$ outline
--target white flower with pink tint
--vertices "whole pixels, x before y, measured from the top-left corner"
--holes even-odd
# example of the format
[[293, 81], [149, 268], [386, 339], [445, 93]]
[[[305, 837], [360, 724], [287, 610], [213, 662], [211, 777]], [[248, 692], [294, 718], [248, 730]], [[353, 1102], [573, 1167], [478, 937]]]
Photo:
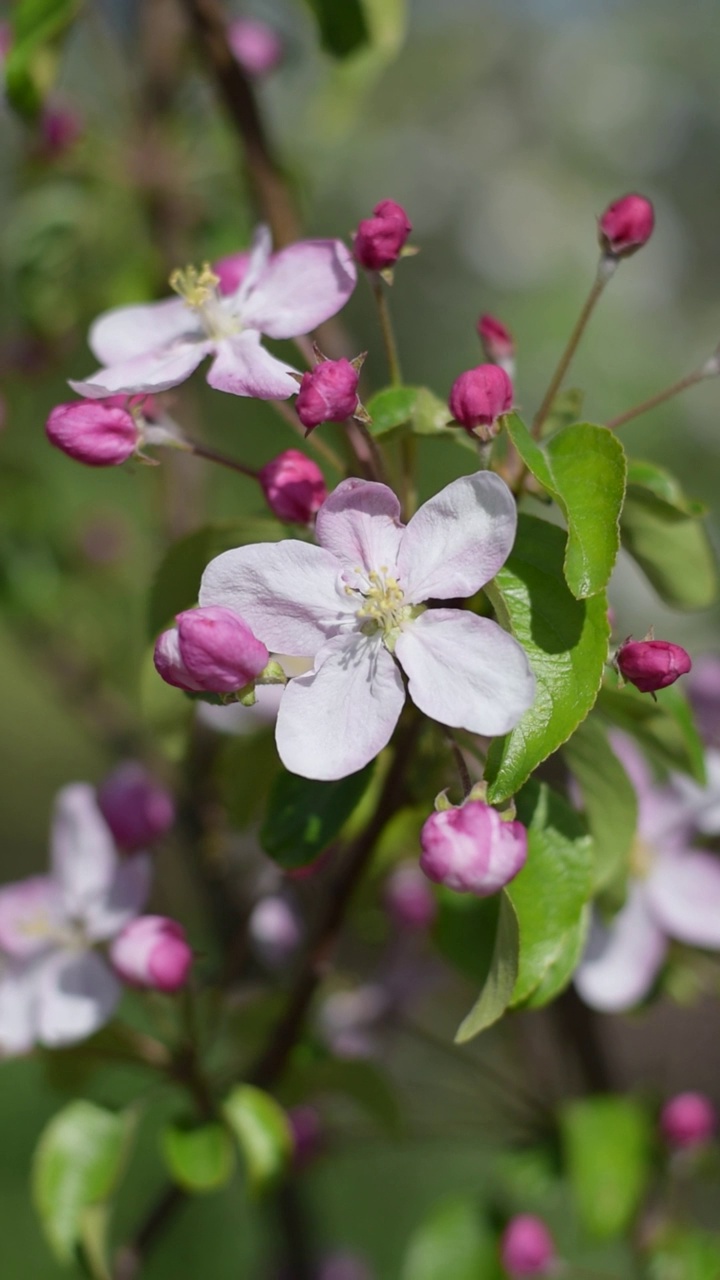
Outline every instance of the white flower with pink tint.
[[613, 735], [613, 746], [635, 786], [638, 800], [638, 832], [631, 860], [631, 875], [626, 903], [608, 925], [595, 915], [584, 957], [575, 975], [575, 984], [584, 1002], [606, 1013], [632, 1008], [648, 993], [663, 964], [671, 939], [693, 946], [720, 951], [720, 860], [712, 853], [691, 848], [696, 827], [691, 803], [675, 786], [655, 786], [646, 762], [632, 742], [621, 735]]
[[312, 671], [290, 680], [281, 699], [276, 728], [277, 751], [288, 770], [313, 779], [338, 779], [359, 770], [388, 744], [405, 702], [404, 672], [411, 698], [424, 714], [446, 725], [489, 736], [509, 732], [532, 703], [536, 685], [523, 648], [494, 622], [459, 608], [428, 607], [428, 603], [472, 596], [497, 573], [513, 547], [517, 508], [508, 487], [494, 472], [480, 472], [459, 478], [422, 506], [405, 527], [396, 495], [383, 484], [353, 479], [342, 482], [319, 510], [316, 521], [317, 546], [295, 540], [247, 546], [227, 552], [213, 560], [202, 577], [200, 604], [233, 608], [271, 650], [315, 659]]
[[149, 891], [151, 868], [146, 854], [121, 858], [97, 805], [94, 789], [86, 784], [73, 784], [63, 789], [57, 797], [52, 824], [50, 874], [21, 881], [0, 890], [0, 954], [6, 961], [0, 980], [0, 1053], [26, 1053], [36, 1042], [51, 1047], [69, 1044], [90, 1036], [111, 1017], [121, 994], [120, 984], [94, 946], [111, 939], [141, 910]]
[[306, 240], [272, 253], [269, 231], [263, 226], [257, 232], [249, 260], [234, 291], [227, 293], [222, 281], [229, 273], [217, 274], [208, 265], [174, 272], [170, 282], [179, 297], [154, 303], [116, 308], [99, 317], [90, 329], [89, 346], [103, 367], [83, 381], [70, 383], [81, 395], [91, 398], [165, 390], [187, 379], [207, 355], [214, 359], [206, 378], [212, 387], [234, 394], [265, 399], [285, 399], [298, 390], [292, 369], [265, 350], [260, 338], [287, 339], [307, 334], [342, 308], [354, 289], [357, 274], [350, 251], [338, 240]]

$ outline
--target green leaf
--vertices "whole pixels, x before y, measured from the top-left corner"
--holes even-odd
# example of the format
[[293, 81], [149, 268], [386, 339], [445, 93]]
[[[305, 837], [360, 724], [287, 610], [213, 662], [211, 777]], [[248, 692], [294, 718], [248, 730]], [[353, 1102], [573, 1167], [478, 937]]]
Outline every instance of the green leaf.
[[645, 462], [631, 462], [629, 466], [627, 494], [621, 522], [622, 543], [646, 575], [662, 600], [677, 608], [696, 609], [707, 607], [716, 599], [718, 586], [716, 561], [704, 526], [699, 518], [703, 513], [702, 505], [688, 501], [673, 476], [664, 469]]
[[511, 733], [492, 742], [486, 769], [490, 803], [500, 802], [515, 793], [535, 768], [568, 739], [594, 705], [607, 658], [609, 631], [606, 597], [601, 593], [586, 601], [575, 600], [562, 575], [566, 538], [562, 530], [540, 519], [520, 514], [516, 543], [512, 554], [493, 582], [485, 588], [501, 625], [509, 629], [524, 648], [537, 680], [536, 700]]
[[36, 116], [41, 109], [44, 95], [48, 88], [48, 47], [62, 35], [81, 9], [83, 0], [15, 0], [11, 17], [11, 47], [3, 68], [5, 89], [9, 101], [16, 110], [26, 116]]
[[446, 1199], [435, 1205], [411, 1237], [402, 1265], [401, 1280], [495, 1280], [500, 1274], [494, 1237], [479, 1215], [477, 1206], [471, 1198], [459, 1195]]
[[196, 604], [202, 574], [211, 559], [227, 550], [257, 542], [276, 542], [287, 536], [287, 530], [278, 522], [267, 518], [257, 517], [206, 526], [176, 541], [165, 555], [157, 571], [150, 593], [148, 621], [149, 634], [153, 638], [165, 627], [170, 624], [176, 614]]
[[361, 0], [315, 0], [306, 0], [318, 23], [321, 45], [324, 50], [336, 58], [345, 58], [369, 42], [369, 33]]
[[591, 916], [590, 906], [586, 902], [576, 923], [560, 938], [557, 955], [548, 968], [539, 984], [521, 1005], [522, 1009], [537, 1009], [545, 1006], [555, 999], [570, 983], [585, 949]]
[[569, 525], [564, 568], [565, 577], [574, 596], [579, 599], [590, 597], [607, 587], [620, 545], [619, 520], [625, 491], [626, 463], [623, 447], [615, 434], [604, 427], [586, 423], [573, 424], [559, 432], [542, 448], [536, 443], [519, 417], [514, 414], [507, 419], [507, 430], [519, 454], [532, 474], [558, 503]]
[[651, 1174], [652, 1156], [652, 1123], [644, 1108], [634, 1098], [610, 1095], [575, 1100], [565, 1105], [560, 1116], [561, 1133], [566, 1167], [580, 1219], [588, 1233], [598, 1238], [610, 1238], [622, 1234], [630, 1225], [640, 1205]]
[[220, 1123], [208, 1123], [197, 1126], [190, 1126], [179, 1124], [166, 1126], [161, 1136], [161, 1147], [169, 1173], [174, 1181], [186, 1191], [199, 1194], [212, 1192], [226, 1185], [233, 1173], [235, 1162], [235, 1153], [229, 1133]]
[[83, 1212], [90, 1206], [98, 1204], [110, 1196], [122, 1170], [134, 1121], [130, 1113], [115, 1114], [85, 1100], [76, 1100], [67, 1105], [51, 1119], [42, 1134], [33, 1159], [32, 1190], [34, 1204], [51, 1247], [61, 1263], [71, 1261], [82, 1231]]
[[638, 807], [636, 792], [624, 768], [612, 749], [601, 721], [594, 713], [586, 719], [565, 745], [563, 753], [582, 793], [588, 825], [593, 839], [595, 863], [594, 890], [607, 888], [611, 884], [621, 886], [626, 876], [629, 856], [636, 832]]
[[705, 751], [697, 730], [689, 703], [676, 685], [657, 691], [656, 700], [627, 684], [621, 690], [613, 680], [613, 676], [609, 674], [598, 699], [597, 708], [601, 715], [636, 738], [657, 763], [667, 768], [687, 773], [702, 785], [706, 785]]
[[380, 438], [409, 422], [412, 416], [418, 392], [416, 387], [403, 386], [399, 387], [390, 387], [377, 392], [365, 405], [372, 421], [368, 428], [375, 437]]
[[271, 789], [266, 815], [260, 833], [260, 843], [265, 852], [286, 870], [300, 868], [313, 861], [340, 831], [361, 799], [372, 777], [373, 767], [371, 763], [360, 771], [337, 781], [328, 782], [305, 779], [282, 770]]
[[518, 977], [518, 952], [519, 944], [518, 921], [513, 902], [504, 890], [499, 896], [499, 908], [494, 945], [487, 977], [477, 1000], [459, 1027], [455, 1037], [456, 1043], [465, 1043], [498, 1020], [509, 1005]]
[[497, 895], [483, 899], [442, 888], [438, 894], [438, 911], [433, 928], [434, 941], [442, 955], [464, 975], [480, 986], [484, 984], [490, 971], [497, 930], [501, 898]]
[[291, 1133], [285, 1112], [269, 1094], [251, 1085], [244, 1084], [234, 1087], [223, 1104], [225, 1117], [236, 1138], [244, 1157], [249, 1186], [253, 1194], [259, 1194], [272, 1187], [283, 1174], [289, 1163], [292, 1147]]
[[720, 1273], [720, 1237], [701, 1230], [672, 1226], [669, 1231], [665, 1230], [649, 1261], [648, 1270], [649, 1280], [716, 1280]]
[[567, 942], [567, 935], [579, 928], [584, 906], [590, 896], [592, 885], [592, 842], [580, 817], [550, 788], [533, 780], [527, 783], [517, 797], [517, 817], [528, 828], [528, 857], [525, 866], [506, 889], [517, 914], [520, 943], [518, 978], [512, 995], [512, 1006], [522, 1003], [538, 988], [552, 965], [562, 957], [567, 946], [572, 950], [573, 941]]

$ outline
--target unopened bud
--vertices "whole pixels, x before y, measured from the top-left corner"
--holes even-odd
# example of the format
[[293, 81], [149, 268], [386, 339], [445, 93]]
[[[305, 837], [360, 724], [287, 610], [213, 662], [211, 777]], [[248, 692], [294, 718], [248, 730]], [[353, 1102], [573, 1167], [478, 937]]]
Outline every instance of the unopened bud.
[[327, 497], [327, 490], [323, 474], [317, 464], [298, 450], [289, 449], [267, 463], [260, 469], [259, 480], [270, 509], [280, 520], [306, 525], [310, 522]]
[[157, 671], [167, 683], [191, 692], [236, 693], [260, 675], [269, 662], [269, 652], [238, 614], [223, 606], [210, 606], [185, 611], [176, 617], [177, 629], [163, 632], [155, 644], [154, 660]]
[[384, 887], [384, 903], [391, 920], [397, 928], [410, 931], [423, 931], [429, 928], [435, 917], [437, 909], [435, 898], [419, 868], [413, 863], [406, 863], [395, 868], [388, 877]]
[[110, 957], [114, 968], [122, 980], [132, 986], [173, 993], [185, 985], [192, 962], [192, 953], [181, 925], [175, 921], [162, 916], [149, 915], [139, 917], [129, 922], [111, 944]]
[[359, 377], [358, 372], [351, 361], [342, 358], [338, 360], [323, 360], [311, 370], [303, 374], [295, 405], [298, 417], [308, 432], [324, 421], [341, 422], [356, 413], [359, 404], [357, 390]]
[[629, 256], [646, 244], [654, 230], [654, 211], [652, 203], [646, 198], [637, 194], [628, 194], [611, 204], [600, 217], [598, 225], [599, 240], [603, 252], [617, 258]]
[[249, 264], [250, 254], [247, 250], [233, 254], [224, 256], [213, 263], [211, 269], [213, 275], [217, 278], [219, 291], [224, 297], [235, 293], [243, 281]]
[[500, 366], [511, 378], [513, 373], [515, 350], [515, 344], [512, 333], [500, 320], [489, 314], [482, 314], [477, 323], [477, 331], [487, 360]]
[[467, 892], [479, 897], [487, 897], [497, 892], [518, 874], [527, 859], [527, 831], [519, 821], [506, 821], [491, 807], [479, 801], [469, 801], [461, 807], [432, 813], [425, 822], [420, 837], [422, 850], [420, 866], [429, 879], [459, 892]]
[[387, 270], [395, 264], [412, 229], [412, 225], [403, 207], [387, 198], [374, 207], [373, 217], [361, 221], [354, 236], [354, 253], [357, 260], [366, 270], [375, 271]]
[[555, 1269], [556, 1256], [554, 1243], [551, 1234], [542, 1219], [533, 1215], [519, 1215], [510, 1220], [503, 1234], [501, 1244], [501, 1253], [502, 1265], [512, 1280], [525, 1280], [530, 1277], [550, 1275]]
[[498, 433], [498, 418], [511, 411], [513, 399], [513, 388], [511, 380], [505, 370], [494, 364], [483, 364], [463, 373], [454, 381], [449, 398], [449, 407], [455, 421], [469, 432], [476, 434], [482, 440], [489, 440]]
[[266, 23], [256, 18], [246, 17], [236, 19], [230, 22], [227, 29], [228, 43], [238, 63], [249, 76], [259, 78], [271, 72], [282, 60], [283, 52], [283, 43], [277, 32]]
[[171, 793], [150, 775], [143, 765], [135, 761], [128, 761], [118, 765], [98, 788], [98, 803], [102, 814], [118, 846], [127, 852], [135, 852], [152, 844], [163, 836], [175, 821], [175, 807]]
[[97, 400], [84, 400], [56, 406], [51, 412], [46, 424], [46, 433], [51, 443], [76, 460], [90, 466], [98, 467], [120, 465], [134, 454], [140, 440], [140, 431], [135, 420], [125, 407], [101, 399]]
[[706, 1144], [714, 1135], [717, 1125], [717, 1113], [712, 1103], [704, 1094], [696, 1092], [685, 1092], [669, 1100], [662, 1109], [660, 1124], [662, 1134], [669, 1146], [676, 1149], [689, 1149]]
[[623, 679], [632, 684], [642, 692], [653, 692], [673, 684], [678, 678], [691, 670], [692, 664], [690, 657], [684, 648], [671, 642], [650, 639], [634, 642], [630, 640], [619, 647], [615, 660], [618, 669]]

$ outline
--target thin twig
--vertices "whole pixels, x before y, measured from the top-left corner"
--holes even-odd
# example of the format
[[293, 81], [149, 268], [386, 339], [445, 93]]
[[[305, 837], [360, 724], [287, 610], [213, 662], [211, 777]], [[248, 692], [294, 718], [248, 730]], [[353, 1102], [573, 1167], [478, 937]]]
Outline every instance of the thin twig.
[[463, 794], [463, 800], [467, 797], [472, 789], [473, 783], [464, 757], [451, 729], [447, 726], [443, 726], [446, 738], [452, 752], [458, 771], [460, 777]]
[[344, 475], [346, 471], [345, 465], [337, 453], [324, 440], [313, 431], [307, 437], [303, 427], [294, 409], [287, 401], [274, 400], [269, 402], [276, 411], [306, 445], [317, 452], [330, 465], [339, 473]]
[[216, 463], [254, 480], [259, 480], [259, 471], [244, 464], [216, 450], [197, 441], [185, 438], [185, 443], [189, 446], [189, 450], [193, 455]]
[[593, 284], [551, 380], [542, 402], [533, 422], [532, 433], [535, 438], [539, 438], [543, 426], [584, 332], [588, 322], [600, 297], [614, 270], [615, 261], [603, 256]]
[[708, 377], [713, 375], [714, 371], [710, 373], [706, 371], [706, 366], [702, 366], [656, 394], [632, 407], [621, 414], [609, 420], [605, 425], [611, 429], [617, 429], [629, 421], [653, 409]]

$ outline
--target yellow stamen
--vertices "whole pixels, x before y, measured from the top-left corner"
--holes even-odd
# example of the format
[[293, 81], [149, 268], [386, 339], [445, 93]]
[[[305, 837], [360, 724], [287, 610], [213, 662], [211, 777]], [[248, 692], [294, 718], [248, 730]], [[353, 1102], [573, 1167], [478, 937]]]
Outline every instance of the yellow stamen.
[[212, 297], [220, 279], [211, 269], [210, 264], [206, 262], [199, 271], [194, 265], [189, 265], [184, 269], [177, 269], [173, 271], [169, 279], [170, 286], [191, 308], [201, 308]]

